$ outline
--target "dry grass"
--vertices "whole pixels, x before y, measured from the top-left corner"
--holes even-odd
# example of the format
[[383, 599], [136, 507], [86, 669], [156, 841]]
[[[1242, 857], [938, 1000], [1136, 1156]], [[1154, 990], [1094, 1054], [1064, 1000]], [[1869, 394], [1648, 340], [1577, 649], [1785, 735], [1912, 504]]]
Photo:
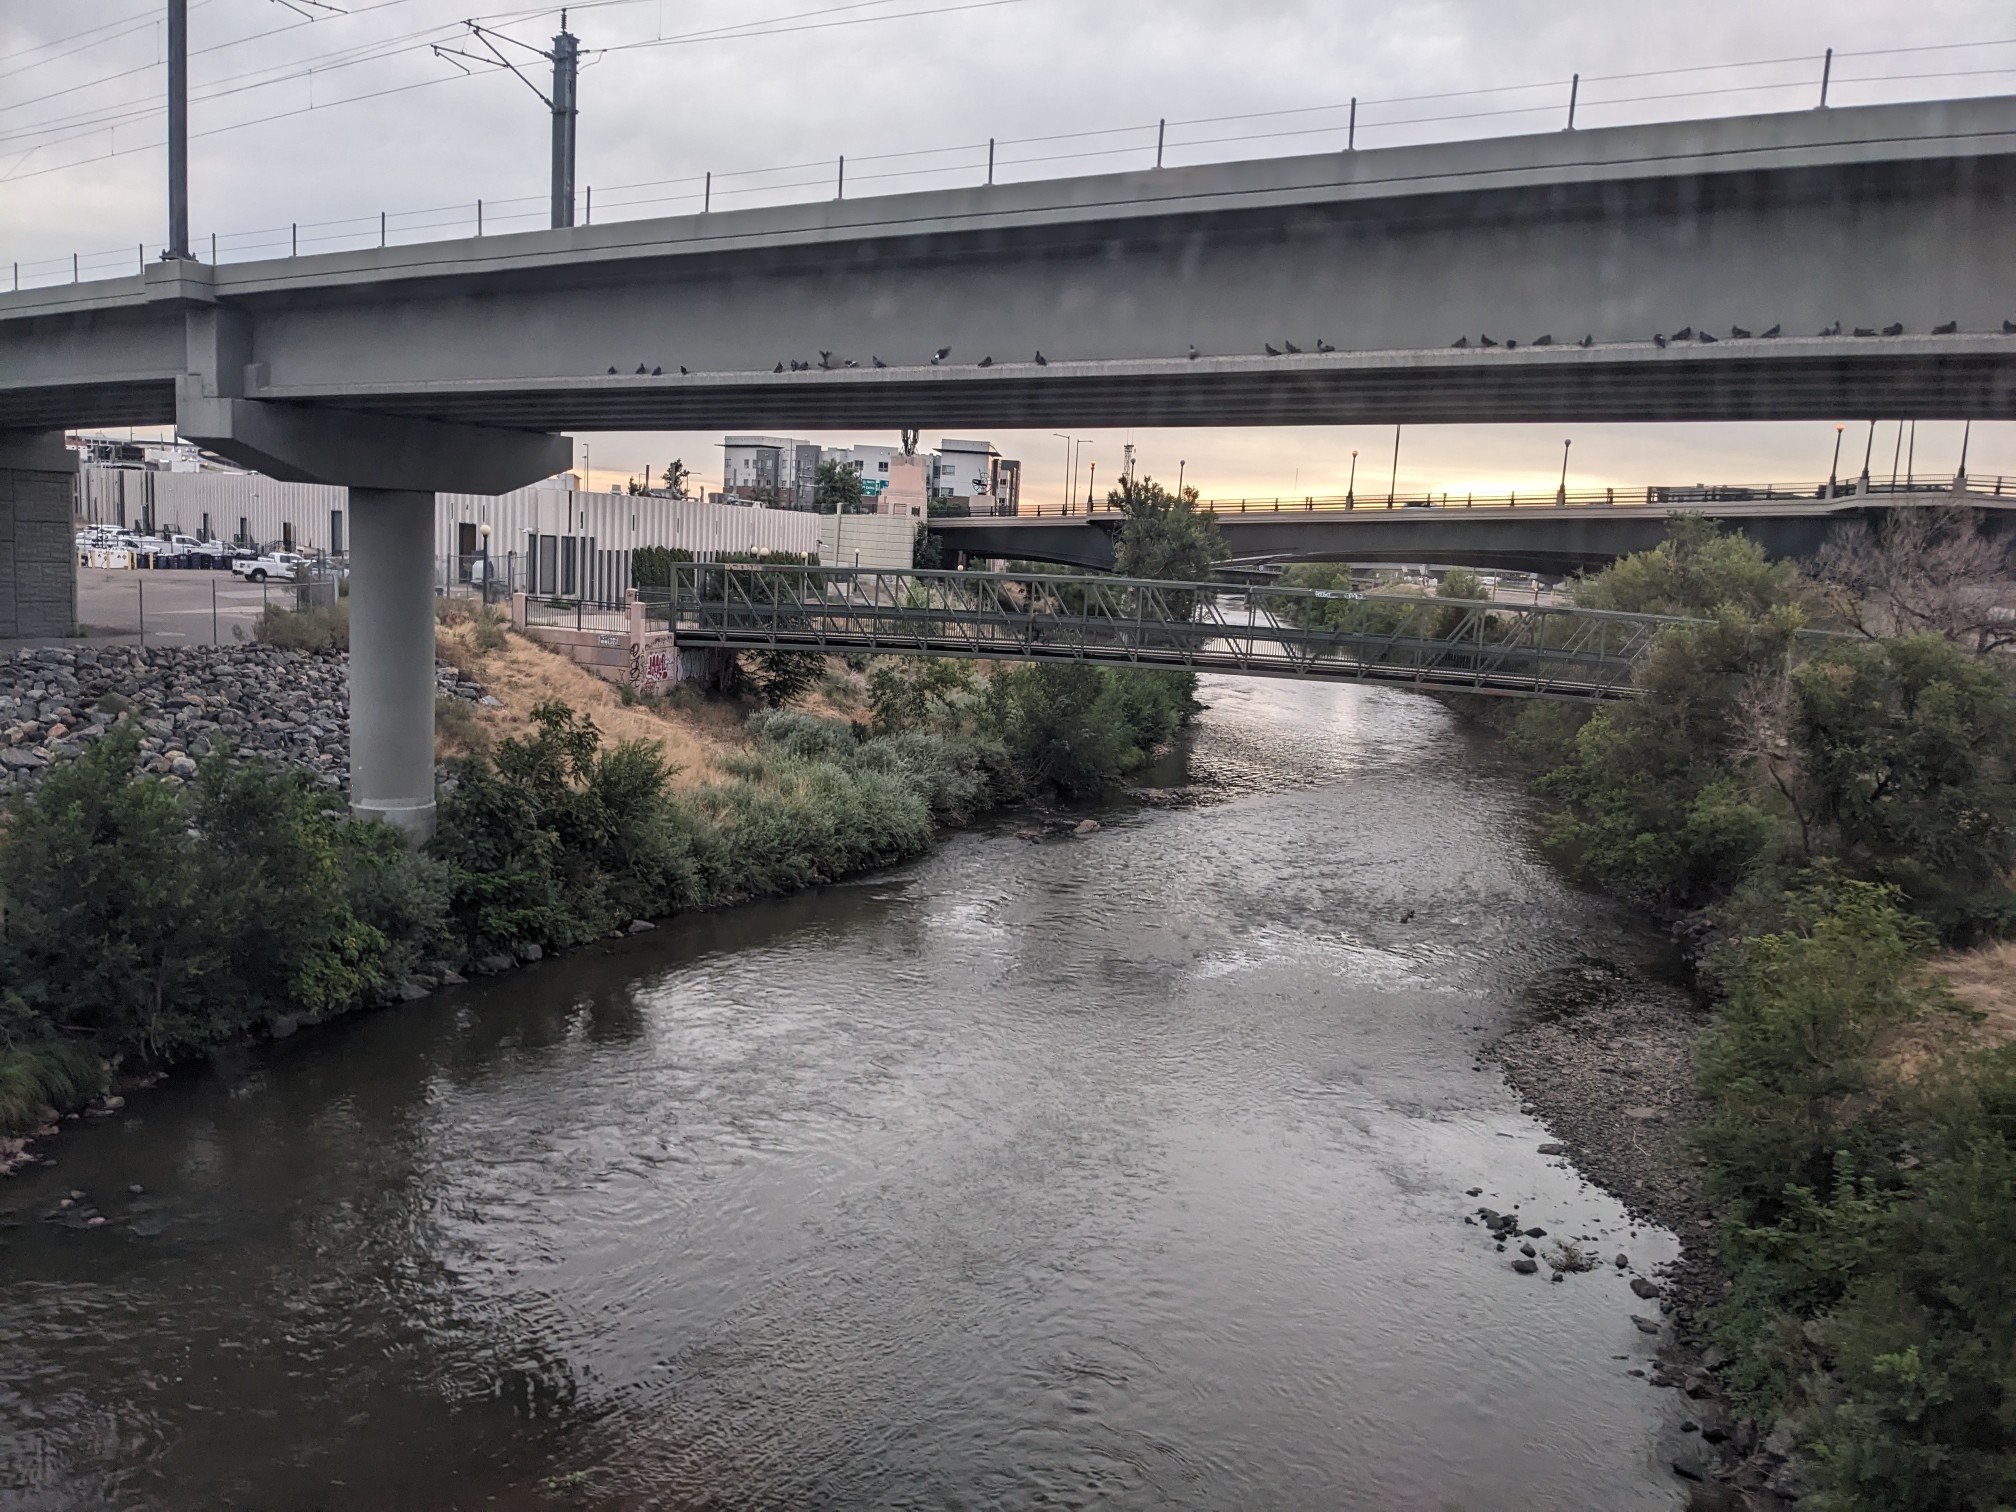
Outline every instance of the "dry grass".
[[[739, 711], [727, 706], [677, 708], [623, 703], [617, 687], [565, 658], [513, 633], [499, 650], [483, 651], [475, 642], [475, 626], [467, 621], [442, 623], [436, 632], [439, 657], [478, 681], [504, 705], [500, 708], [474, 708], [475, 717], [492, 740], [525, 734], [532, 728], [531, 711], [538, 704], [553, 699], [590, 718], [609, 741], [647, 740], [661, 743], [666, 759], [679, 768], [672, 786], [687, 789], [722, 780], [711, 758], [745, 746]], [[460, 733], [455, 744], [466, 745], [466, 733]]]
[[1986, 1016], [1980, 1030], [1998, 1042], [2016, 1041], [2016, 943], [2005, 942], [1966, 952], [1951, 952], [1934, 961], [1935, 968], [1965, 1005]]

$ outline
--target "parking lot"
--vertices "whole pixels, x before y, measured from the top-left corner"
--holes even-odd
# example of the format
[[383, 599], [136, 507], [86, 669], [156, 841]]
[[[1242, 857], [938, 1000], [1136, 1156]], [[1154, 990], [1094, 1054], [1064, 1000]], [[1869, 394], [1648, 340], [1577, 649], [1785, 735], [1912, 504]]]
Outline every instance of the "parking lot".
[[260, 611], [269, 602], [291, 607], [293, 586], [285, 583], [248, 584], [227, 571], [165, 570], [120, 570], [78, 567], [77, 614], [80, 627], [92, 638], [114, 637], [167, 646], [250, 640]]

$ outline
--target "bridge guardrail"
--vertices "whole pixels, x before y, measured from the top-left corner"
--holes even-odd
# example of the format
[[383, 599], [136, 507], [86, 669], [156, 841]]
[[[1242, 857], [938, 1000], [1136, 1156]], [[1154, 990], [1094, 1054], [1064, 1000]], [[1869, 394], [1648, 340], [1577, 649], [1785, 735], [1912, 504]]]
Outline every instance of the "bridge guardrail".
[[[2016, 501], [2016, 478], [1997, 476], [1931, 485], [1921, 482], [1875, 483], [1708, 484], [1542, 490], [1489, 495], [1435, 491], [1366, 496], [1352, 494], [1224, 497], [1199, 500], [1199, 506], [1223, 517], [1248, 514], [1373, 513], [1408, 510], [1535, 510], [1569, 507], [1605, 507], [1630, 508], [1753, 503], [1849, 503], [1859, 499], [1907, 500], [1924, 503], [1981, 499]], [[1121, 512], [1109, 506], [1030, 504], [1009, 512], [937, 508], [930, 520], [1017, 518], [1122, 519]]]

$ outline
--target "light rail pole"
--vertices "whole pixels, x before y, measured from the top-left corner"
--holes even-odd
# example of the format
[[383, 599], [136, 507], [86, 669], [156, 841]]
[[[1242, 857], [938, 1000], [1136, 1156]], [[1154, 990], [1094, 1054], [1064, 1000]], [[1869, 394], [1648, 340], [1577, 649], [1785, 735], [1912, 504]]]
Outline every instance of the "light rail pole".
[[163, 252], [164, 261], [189, 258], [187, 88], [187, 22], [188, 0], [168, 0], [167, 11], [168, 223], [167, 244]]

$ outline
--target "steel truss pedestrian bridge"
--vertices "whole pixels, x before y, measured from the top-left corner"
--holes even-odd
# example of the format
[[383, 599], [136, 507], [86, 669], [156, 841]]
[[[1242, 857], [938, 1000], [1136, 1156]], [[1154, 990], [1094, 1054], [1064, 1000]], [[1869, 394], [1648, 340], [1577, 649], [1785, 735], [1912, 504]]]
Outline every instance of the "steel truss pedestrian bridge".
[[1080, 663], [1384, 684], [1418, 689], [1588, 701], [1632, 695], [1632, 676], [1661, 629], [1684, 620], [1564, 607], [1296, 589], [1009, 572], [883, 571], [749, 565], [679, 564], [668, 587], [641, 590], [649, 620], [668, 629], [681, 651], [923, 655], [1025, 662]]

